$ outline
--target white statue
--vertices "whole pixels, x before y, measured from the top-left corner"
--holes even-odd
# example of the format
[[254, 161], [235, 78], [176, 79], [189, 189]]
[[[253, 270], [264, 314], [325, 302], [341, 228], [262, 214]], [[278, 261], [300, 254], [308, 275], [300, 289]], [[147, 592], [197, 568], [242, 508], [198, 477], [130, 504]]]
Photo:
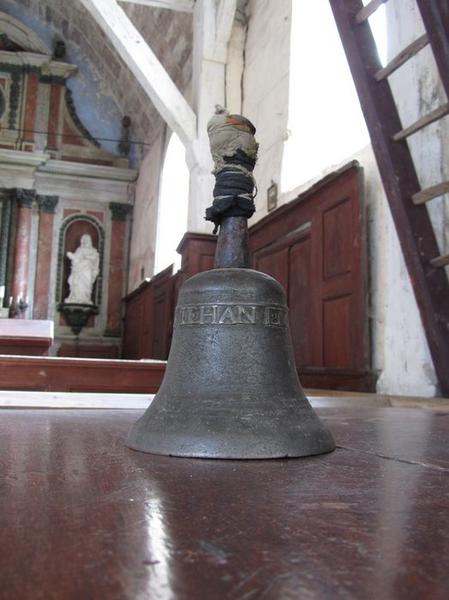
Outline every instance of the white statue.
[[91, 297], [94, 284], [99, 273], [99, 254], [97, 250], [92, 244], [92, 237], [88, 234], [84, 234], [81, 238], [80, 245], [74, 253], [67, 251], [67, 255], [71, 261], [71, 272], [68, 281], [70, 288], [70, 293], [64, 302], [66, 303], [93, 304]]

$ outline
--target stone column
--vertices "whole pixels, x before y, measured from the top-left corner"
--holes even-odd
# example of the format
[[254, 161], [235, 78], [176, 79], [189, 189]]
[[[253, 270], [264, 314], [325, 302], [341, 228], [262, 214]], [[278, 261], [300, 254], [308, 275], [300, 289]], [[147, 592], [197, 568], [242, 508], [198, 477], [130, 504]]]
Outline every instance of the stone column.
[[35, 198], [35, 190], [15, 189], [15, 195], [17, 207], [15, 245], [11, 293], [13, 300], [11, 314], [12, 318], [24, 318], [26, 308], [26, 304], [28, 284], [28, 270], [30, 250], [31, 218], [31, 210], [33, 202]]
[[11, 203], [10, 190], [0, 192], [2, 197], [1, 202], [1, 213], [0, 236], [0, 285], [2, 292], [0, 295], [4, 297], [4, 302], [0, 308], [3, 306], [9, 306], [9, 300], [7, 291], [8, 259], [10, 248], [11, 210]]
[[34, 296], [33, 318], [37, 319], [47, 319], [49, 303], [51, 265], [53, 241], [53, 225], [55, 209], [58, 201], [58, 196], [37, 195], [37, 199], [40, 210], [38, 236], [37, 260], [36, 269], [36, 278]]
[[112, 336], [121, 336], [121, 304], [123, 288], [125, 261], [126, 221], [128, 212], [132, 209], [131, 205], [112, 202], [108, 206], [110, 206], [112, 222], [109, 270], [108, 293], [107, 325], [105, 335]]

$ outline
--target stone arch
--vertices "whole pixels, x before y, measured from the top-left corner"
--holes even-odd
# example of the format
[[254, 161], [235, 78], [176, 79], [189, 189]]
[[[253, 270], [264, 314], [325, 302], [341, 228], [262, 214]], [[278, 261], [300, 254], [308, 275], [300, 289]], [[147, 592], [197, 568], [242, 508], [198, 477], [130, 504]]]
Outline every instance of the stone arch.
[[51, 51], [34, 32], [19, 21], [3, 12], [0, 12], [0, 32], [12, 42], [24, 50], [38, 54], [51, 55]]
[[66, 218], [61, 225], [59, 236], [58, 251], [57, 279], [56, 284], [56, 303], [62, 302], [67, 296], [69, 292], [67, 280], [70, 273], [70, 262], [67, 256], [67, 251], [74, 252], [78, 246], [81, 236], [86, 233], [90, 234], [92, 238], [93, 244], [98, 250], [100, 257], [100, 263], [99, 274], [95, 283], [93, 291], [93, 301], [97, 306], [101, 306], [102, 296], [104, 261], [104, 229], [100, 222], [92, 216], [80, 213], [77, 213]]

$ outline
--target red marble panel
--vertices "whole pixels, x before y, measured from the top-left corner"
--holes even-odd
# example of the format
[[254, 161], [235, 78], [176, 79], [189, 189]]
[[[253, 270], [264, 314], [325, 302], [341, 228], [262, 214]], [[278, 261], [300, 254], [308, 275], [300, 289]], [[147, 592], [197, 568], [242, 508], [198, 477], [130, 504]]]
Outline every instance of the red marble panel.
[[[17, 226], [16, 231], [13, 276], [12, 289], [13, 302], [16, 303], [20, 297], [24, 302], [27, 296], [28, 278], [28, 272], [30, 245], [31, 219], [31, 211], [29, 207], [19, 206], [17, 216]], [[19, 311], [17, 317], [19, 318], [24, 315]]]
[[64, 209], [63, 213], [63, 217], [64, 219], [69, 216], [71, 215], [80, 213], [80, 210], [76, 209]]
[[34, 319], [44, 319], [48, 317], [49, 290], [52, 248], [54, 214], [41, 211], [39, 223], [36, 277], [34, 300]]
[[37, 73], [29, 73], [28, 78], [26, 92], [26, 108], [24, 118], [24, 128], [23, 141], [28, 142], [34, 142], [34, 133], [36, 117], [39, 86], [39, 79]]
[[104, 222], [104, 213], [100, 211], [94, 211], [88, 210], [87, 213], [88, 215], [92, 216], [101, 222]]
[[84, 146], [83, 139], [78, 133], [74, 135], [71, 126], [65, 119], [63, 128], [64, 134], [62, 140], [64, 144], [67, 144], [79, 146]]
[[50, 96], [48, 130], [48, 136], [47, 147], [54, 150], [58, 149], [60, 145], [60, 138], [57, 134], [59, 133], [60, 122], [62, 91], [63, 87], [58, 84], [52, 84], [50, 94]]

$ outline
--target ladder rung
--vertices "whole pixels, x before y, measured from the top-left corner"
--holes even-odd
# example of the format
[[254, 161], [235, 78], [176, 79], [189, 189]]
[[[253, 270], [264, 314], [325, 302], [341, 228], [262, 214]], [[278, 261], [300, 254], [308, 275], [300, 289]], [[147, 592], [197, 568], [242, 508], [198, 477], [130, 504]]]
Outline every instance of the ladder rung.
[[408, 127], [400, 131], [393, 136], [393, 141], [399, 141], [413, 134], [422, 129], [426, 126], [438, 120], [449, 113], [449, 103], [445, 103], [447, 104], [442, 105], [419, 119], [414, 123]]
[[448, 265], [449, 265], [449, 254], [445, 254], [447, 255], [442, 255], [430, 260], [431, 265], [434, 267], [444, 267]]
[[412, 200], [414, 204], [422, 204], [434, 198], [442, 195], [449, 192], [449, 180], [435, 185], [420, 191], [416, 193], [412, 196]]
[[384, 79], [394, 72], [398, 68], [404, 64], [408, 60], [417, 53], [429, 43], [428, 34], [424, 34], [418, 38], [404, 49], [383, 68], [378, 71], [374, 76], [377, 81]]
[[358, 12], [355, 18], [357, 24], [360, 24], [369, 18], [381, 5], [388, 0], [372, 0]]

